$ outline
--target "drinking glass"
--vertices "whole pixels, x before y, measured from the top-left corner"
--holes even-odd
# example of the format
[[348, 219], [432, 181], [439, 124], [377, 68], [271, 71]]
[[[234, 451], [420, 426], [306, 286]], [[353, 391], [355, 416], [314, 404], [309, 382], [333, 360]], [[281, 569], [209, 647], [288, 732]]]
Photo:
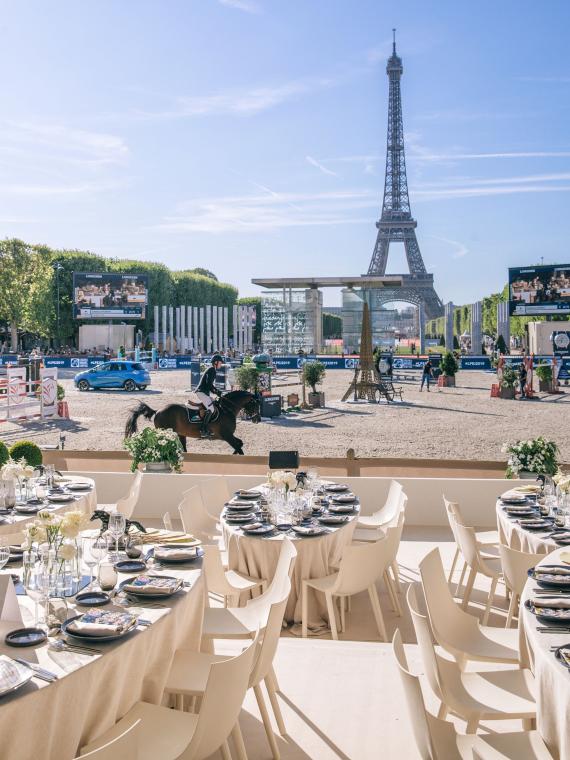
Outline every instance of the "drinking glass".
[[100, 563], [99, 568], [98, 580], [100, 587], [103, 591], [110, 591], [114, 588], [118, 578], [117, 572], [111, 562], [106, 561]]
[[2, 569], [7, 563], [10, 555], [10, 551], [9, 547], [4, 540], [0, 540], [0, 569]]
[[126, 520], [124, 515], [118, 512], [114, 512], [110, 514], [108, 527], [108, 531], [115, 540], [115, 560], [119, 560], [119, 539], [124, 533], [126, 525]]
[[[93, 584], [94, 577], [93, 574], [93, 569], [98, 565], [104, 554], [99, 555], [98, 548], [94, 546], [100, 541], [100, 537], [96, 535], [92, 536], [83, 536], [82, 541], [82, 554], [83, 564], [87, 567], [90, 580], [86, 590], [90, 590]], [[106, 553], [106, 543], [105, 541], [104, 550]]]
[[134, 534], [127, 535], [127, 539], [125, 548], [126, 554], [129, 559], [140, 559], [143, 553], [143, 546], [142, 539], [141, 535], [137, 533], [132, 533]]
[[26, 594], [34, 601], [35, 607], [35, 627], [38, 627], [40, 623], [39, 616], [39, 602], [47, 602], [49, 582], [49, 575], [42, 562], [36, 562], [30, 570], [24, 584], [26, 590]]

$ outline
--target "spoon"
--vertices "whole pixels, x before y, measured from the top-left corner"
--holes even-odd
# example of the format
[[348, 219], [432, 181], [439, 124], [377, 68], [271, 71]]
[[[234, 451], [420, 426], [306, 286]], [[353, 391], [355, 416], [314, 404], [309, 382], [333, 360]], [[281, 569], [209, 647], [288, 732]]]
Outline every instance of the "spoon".
[[61, 640], [54, 640], [50, 642], [50, 648], [56, 651], [69, 651], [86, 654], [101, 654], [103, 651], [95, 648], [71, 645]]

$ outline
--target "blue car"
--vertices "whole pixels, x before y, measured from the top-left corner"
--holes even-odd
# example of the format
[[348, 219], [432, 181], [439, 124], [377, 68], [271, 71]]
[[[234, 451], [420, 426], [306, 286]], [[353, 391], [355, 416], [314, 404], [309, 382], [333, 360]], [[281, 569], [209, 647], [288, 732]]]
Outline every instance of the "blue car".
[[148, 371], [138, 362], [114, 360], [100, 364], [90, 369], [77, 373], [74, 378], [75, 386], [81, 391], [102, 388], [122, 388], [129, 392], [137, 390], [145, 390], [151, 381]]

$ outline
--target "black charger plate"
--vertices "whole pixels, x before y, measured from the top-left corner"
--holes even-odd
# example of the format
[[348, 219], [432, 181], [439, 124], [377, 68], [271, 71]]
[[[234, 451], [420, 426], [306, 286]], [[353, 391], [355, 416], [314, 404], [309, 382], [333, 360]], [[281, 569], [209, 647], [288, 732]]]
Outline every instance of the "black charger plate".
[[14, 647], [27, 647], [36, 646], [46, 641], [47, 637], [46, 632], [38, 628], [22, 628], [9, 632], [6, 636], [4, 640], [7, 645]]
[[136, 630], [136, 625], [121, 633], [105, 635], [86, 635], [69, 630], [68, 627], [72, 622], [82, 617], [82, 615], [76, 615], [63, 622], [61, 628], [62, 632], [67, 636], [83, 642], [88, 642], [92, 645], [101, 642], [101, 643], [114, 641], [124, 637]]
[[92, 591], [87, 591], [78, 594], [75, 599], [76, 603], [80, 606], [92, 607], [97, 606], [103, 606], [107, 604], [111, 601], [110, 595], [104, 592]]

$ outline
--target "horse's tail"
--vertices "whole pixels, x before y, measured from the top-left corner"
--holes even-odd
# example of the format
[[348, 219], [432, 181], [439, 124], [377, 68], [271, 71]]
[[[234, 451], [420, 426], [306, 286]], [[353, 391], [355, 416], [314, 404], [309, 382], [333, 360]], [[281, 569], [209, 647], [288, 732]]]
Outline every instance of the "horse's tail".
[[132, 409], [125, 426], [125, 437], [129, 437], [137, 432], [137, 422], [139, 417], [143, 416], [150, 420], [157, 413], [144, 402], [140, 402], [137, 406]]

